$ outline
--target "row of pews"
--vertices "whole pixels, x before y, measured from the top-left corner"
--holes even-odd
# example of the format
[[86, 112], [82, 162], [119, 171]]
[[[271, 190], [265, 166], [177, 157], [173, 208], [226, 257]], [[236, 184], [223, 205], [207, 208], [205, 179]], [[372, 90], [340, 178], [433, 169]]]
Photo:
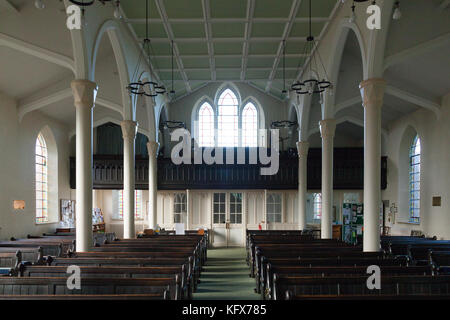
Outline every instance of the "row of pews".
[[[90, 252], [77, 252], [73, 235], [46, 234], [42, 236], [29, 236], [25, 239], [16, 239], [0, 242], [0, 300], [70, 300], [74, 299], [81, 300], [183, 300], [192, 298], [192, 293], [196, 290], [202, 268], [207, 258], [207, 239], [205, 235], [156, 235], [146, 236], [136, 239], [116, 239], [114, 234], [99, 234], [94, 237], [94, 246]], [[80, 289], [68, 286], [68, 279], [71, 275], [68, 271], [69, 266], [78, 266], [80, 271]]]
[[[413, 237], [381, 237], [381, 252], [363, 252], [362, 247], [357, 246], [333, 239], [318, 239], [313, 235], [297, 230], [247, 230], [247, 262], [250, 268], [250, 276], [255, 278], [255, 290], [264, 300], [344, 300], [429, 299], [450, 299], [450, 241]], [[379, 266], [381, 273], [381, 289], [371, 289], [367, 284], [372, 272], [368, 273], [368, 266]]]

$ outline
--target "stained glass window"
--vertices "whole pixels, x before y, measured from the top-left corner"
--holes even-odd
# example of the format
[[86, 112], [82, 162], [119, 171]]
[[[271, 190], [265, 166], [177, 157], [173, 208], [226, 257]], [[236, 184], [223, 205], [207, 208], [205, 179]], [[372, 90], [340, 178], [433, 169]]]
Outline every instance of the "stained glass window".
[[420, 172], [421, 152], [421, 148], [420, 139], [417, 135], [413, 141], [410, 148], [409, 157], [410, 162], [409, 171], [409, 201], [410, 221], [416, 223], [420, 223]]
[[48, 152], [46, 143], [43, 136], [40, 132], [36, 140], [35, 151], [35, 171], [36, 176], [35, 178], [36, 182], [35, 186], [36, 196], [36, 223], [43, 223], [48, 222]]
[[199, 109], [199, 120], [198, 124], [199, 134], [199, 139], [198, 143], [200, 147], [214, 147], [214, 113], [213, 109], [209, 103], [205, 102]]
[[253, 103], [249, 102], [244, 108], [242, 114], [242, 141], [243, 147], [257, 147], [257, 130], [258, 132], [257, 121], [258, 116], [257, 113], [257, 109]]
[[313, 209], [314, 219], [320, 220], [321, 219], [322, 207], [322, 198], [321, 193], [314, 193], [313, 196]]
[[230, 89], [226, 89], [221, 95], [218, 101], [218, 147], [233, 147], [238, 146], [238, 136], [239, 132], [238, 123], [238, 101], [236, 95]]
[[[142, 220], [143, 218], [142, 196], [142, 190], [135, 190], [135, 219], [138, 220]], [[123, 190], [120, 190], [118, 194], [118, 203], [119, 219], [123, 221], [124, 203], [124, 197]]]

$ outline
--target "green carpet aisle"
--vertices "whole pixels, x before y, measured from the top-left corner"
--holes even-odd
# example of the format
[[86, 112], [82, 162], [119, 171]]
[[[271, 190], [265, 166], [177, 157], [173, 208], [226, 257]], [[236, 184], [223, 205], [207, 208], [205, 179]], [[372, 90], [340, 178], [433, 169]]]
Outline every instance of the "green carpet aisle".
[[213, 248], [208, 250], [208, 259], [200, 278], [201, 282], [198, 286], [197, 292], [193, 294], [193, 300], [260, 300], [260, 295], [254, 293], [255, 283], [255, 279], [249, 277], [249, 268], [246, 263], [246, 253], [245, 248]]

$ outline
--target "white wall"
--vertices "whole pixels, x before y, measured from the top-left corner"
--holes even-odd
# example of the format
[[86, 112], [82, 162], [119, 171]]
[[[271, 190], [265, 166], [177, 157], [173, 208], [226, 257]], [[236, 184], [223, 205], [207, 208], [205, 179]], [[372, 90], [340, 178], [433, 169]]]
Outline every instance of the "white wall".
[[[441, 238], [450, 239], [450, 142], [450, 94], [443, 99], [441, 108], [442, 114], [438, 120], [433, 113], [423, 109], [417, 111], [392, 123], [389, 129], [389, 136], [386, 142], [386, 150], [388, 158], [388, 188], [382, 192], [382, 199], [394, 203], [398, 208], [398, 212], [395, 216], [395, 224], [390, 223], [392, 234], [398, 234], [409, 235], [411, 230], [422, 230], [425, 234]], [[420, 225], [405, 223], [408, 219], [408, 205], [403, 202], [407, 201], [400, 195], [399, 190], [406, 187], [398, 184], [401, 179], [400, 168], [406, 164], [400, 160], [399, 152], [403, 136], [409, 132], [408, 128], [412, 128], [418, 133], [421, 140], [421, 217]], [[432, 196], [442, 196], [442, 203], [441, 207], [432, 207]]]
[[[5, 240], [11, 237], [24, 237], [28, 234], [39, 235], [44, 232], [55, 231], [59, 217], [60, 199], [70, 199], [71, 195], [69, 184], [69, 145], [67, 128], [60, 123], [36, 111], [30, 113], [25, 116], [21, 123], [19, 123], [16, 104], [15, 100], [0, 92], [0, 229], [0, 239]], [[50, 223], [35, 225], [35, 144], [38, 133], [46, 126], [50, 129], [56, 142], [58, 157], [58, 172], [49, 172], [49, 175], [53, 175], [57, 184], [57, 193], [51, 202], [52, 204], [49, 208]], [[26, 200], [25, 210], [15, 211], [13, 207], [13, 200]]]

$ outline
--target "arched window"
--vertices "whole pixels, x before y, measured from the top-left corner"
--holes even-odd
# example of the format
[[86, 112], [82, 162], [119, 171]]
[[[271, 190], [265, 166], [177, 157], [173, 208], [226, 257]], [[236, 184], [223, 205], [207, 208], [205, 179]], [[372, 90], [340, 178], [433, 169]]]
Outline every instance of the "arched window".
[[42, 134], [40, 132], [36, 140], [35, 149], [35, 178], [36, 182], [35, 186], [36, 196], [36, 223], [43, 223], [48, 222], [48, 151], [46, 142]]
[[199, 121], [198, 125], [199, 135], [198, 143], [200, 147], [214, 147], [214, 113], [213, 109], [209, 103], [206, 102], [202, 104], [199, 110]]
[[238, 137], [239, 133], [238, 122], [238, 100], [235, 94], [230, 89], [226, 89], [220, 96], [218, 102], [218, 147], [233, 147], [238, 146]]
[[321, 219], [322, 207], [322, 198], [321, 193], [314, 193], [313, 196], [313, 218], [317, 220], [319, 220]]
[[409, 202], [410, 222], [420, 223], [420, 172], [421, 152], [421, 148], [420, 139], [417, 134], [410, 147], [409, 158], [410, 162], [409, 173]]
[[249, 102], [245, 106], [242, 112], [242, 147], [257, 147], [257, 137], [258, 127], [257, 123], [258, 119], [257, 109], [253, 103]]

